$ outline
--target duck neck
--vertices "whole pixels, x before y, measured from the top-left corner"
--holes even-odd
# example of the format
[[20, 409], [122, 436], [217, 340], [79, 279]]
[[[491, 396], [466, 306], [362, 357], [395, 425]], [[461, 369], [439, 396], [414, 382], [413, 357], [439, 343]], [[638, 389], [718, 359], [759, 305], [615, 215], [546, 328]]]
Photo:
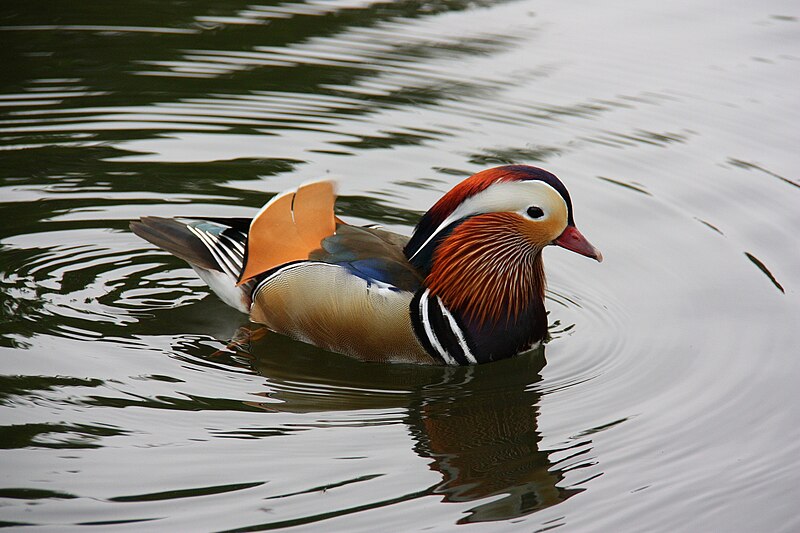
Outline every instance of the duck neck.
[[547, 320], [543, 301], [545, 284], [541, 250], [532, 246], [510, 221], [494, 220], [499, 214], [488, 220], [484, 217], [468, 220], [454, 230], [438, 247], [433, 257], [430, 271], [425, 280], [429, 295], [438, 299], [440, 305], [446, 308], [464, 332], [466, 341], [480, 363], [509, 357], [527, 349], [546, 336]]

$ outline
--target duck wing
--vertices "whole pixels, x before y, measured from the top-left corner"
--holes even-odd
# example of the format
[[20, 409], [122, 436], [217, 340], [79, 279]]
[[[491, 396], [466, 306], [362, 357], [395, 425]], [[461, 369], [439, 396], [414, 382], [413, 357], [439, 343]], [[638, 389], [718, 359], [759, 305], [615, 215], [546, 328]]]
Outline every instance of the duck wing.
[[415, 337], [409, 309], [412, 299], [422, 282], [420, 275], [407, 261], [402, 251], [406, 241], [405, 237], [375, 228], [351, 226], [339, 223], [335, 234], [324, 239], [320, 248], [310, 253], [308, 259], [281, 265], [261, 277], [253, 292], [251, 319], [275, 331], [334, 352], [346, 354], [363, 360], [426, 363], [435, 363]]

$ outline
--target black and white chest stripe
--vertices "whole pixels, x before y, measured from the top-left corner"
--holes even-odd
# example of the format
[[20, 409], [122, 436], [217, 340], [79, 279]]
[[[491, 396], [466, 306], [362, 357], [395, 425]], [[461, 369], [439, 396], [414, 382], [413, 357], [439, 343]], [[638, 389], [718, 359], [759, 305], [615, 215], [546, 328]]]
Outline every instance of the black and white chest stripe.
[[463, 330], [454, 317], [437, 296], [431, 296], [429, 288], [417, 293], [412, 300], [410, 306], [412, 324], [417, 337], [428, 352], [443, 363], [449, 365], [466, 365], [477, 364], [478, 360], [470, 347]]

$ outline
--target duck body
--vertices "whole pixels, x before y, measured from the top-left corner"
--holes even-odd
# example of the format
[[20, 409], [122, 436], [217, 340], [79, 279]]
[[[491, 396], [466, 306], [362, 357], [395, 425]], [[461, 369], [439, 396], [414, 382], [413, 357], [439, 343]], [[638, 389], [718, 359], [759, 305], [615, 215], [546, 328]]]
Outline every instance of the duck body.
[[506, 358], [531, 349], [545, 338], [547, 331], [541, 249], [553, 243], [601, 261], [600, 253], [574, 228], [570, 196], [556, 176], [535, 167], [514, 165], [485, 170], [463, 181], [436, 203], [423, 217], [410, 238], [377, 228], [348, 225], [333, 215], [334, 187], [328, 182], [314, 182], [274, 197], [253, 219], [237, 218], [173, 219], [146, 217], [131, 223], [132, 232], [187, 261], [221, 299], [269, 329], [328, 350], [368, 361], [458, 365], [478, 364]]

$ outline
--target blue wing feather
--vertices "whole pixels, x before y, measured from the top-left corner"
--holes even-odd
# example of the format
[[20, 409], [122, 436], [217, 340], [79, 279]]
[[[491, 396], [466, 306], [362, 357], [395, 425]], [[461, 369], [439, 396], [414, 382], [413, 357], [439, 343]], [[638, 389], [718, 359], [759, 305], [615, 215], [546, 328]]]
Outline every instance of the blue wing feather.
[[407, 238], [390, 232], [374, 228], [352, 226], [340, 223], [335, 234], [322, 241], [321, 249], [312, 254], [309, 259], [340, 265], [354, 275], [371, 283], [386, 285], [395, 290], [415, 292], [421, 285], [422, 279], [418, 271], [409, 264], [402, 251]]

